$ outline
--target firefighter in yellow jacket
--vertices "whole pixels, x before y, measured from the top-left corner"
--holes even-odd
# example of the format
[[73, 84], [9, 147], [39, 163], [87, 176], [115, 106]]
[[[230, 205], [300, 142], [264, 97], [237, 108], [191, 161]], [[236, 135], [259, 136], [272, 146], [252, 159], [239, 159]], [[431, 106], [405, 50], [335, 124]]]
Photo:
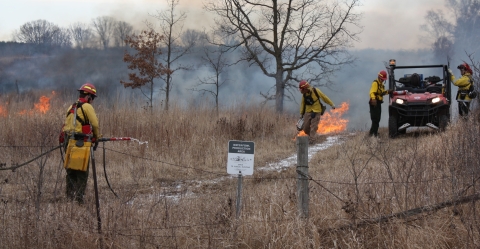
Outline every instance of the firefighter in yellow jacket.
[[[99, 123], [94, 109], [92, 105], [93, 100], [97, 97], [97, 92], [95, 86], [90, 83], [85, 83], [78, 89], [79, 93], [79, 99], [67, 109], [63, 130], [67, 138], [70, 138], [70, 142], [80, 142], [81, 145], [85, 141], [96, 143], [94, 149], [98, 143], [96, 140], [101, 137], [99, 127]], [[68, 199], [76, 201], [80, 203], [84, 202], [84, 196], [88, 178], [88, 163], [86, 169], [87, 170], [81, 170], [66, 168], [66, 194]]]
[[387, 78], [387, 73], [384, 69], [378, 73], [377, 80], [376, 78], [372, 83], [369, 94], [369, 103], [370, 115], [372, 123], [370, 128], [369, 135], [372, 136], [378, 137], [378, 133], [379, 125], [381, 118], [381, 111], [382, 113], [381, 105], [383, 102], [383, 96], [387, 94], [392, 93], [392, 90], [385, 90], [384, 82]]
[[312, 137], [316, 134], [321, 115], [324, 114], [322, 108], [326, 108], [321, 102], [322, 99], [324, 102], [332, 107], [332, 109], [336, 109], [334, 103], [323, 93], [318, 89], [309, 85], [308, 81], [302, 80], [299, 84], [299, 89], [302, 94], [302, 98], [301, 102], [300, 109], [301, 118], [304, 118], [304, 123], [302, 129], [306, 134]]
[[450, 74], [450, 79], [453, 84], [459, 88], [457, 94], [456, 99], [458, 103], [458, 107], [460, 116], [464, 116], [468, 115], [471, 99], [469, 95], [470, 88], [473, 87], [472, 70], [468, 64], [464, 62], [457, 67], [460, 71], [462, 76], [456, 81], [454, 75], [450, 68], [448, 70]]

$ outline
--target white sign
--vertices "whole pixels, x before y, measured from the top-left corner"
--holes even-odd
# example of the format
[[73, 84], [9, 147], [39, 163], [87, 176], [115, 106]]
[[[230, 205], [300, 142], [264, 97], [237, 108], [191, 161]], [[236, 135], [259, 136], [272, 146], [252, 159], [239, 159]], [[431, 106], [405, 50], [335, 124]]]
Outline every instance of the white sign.
[[253, 175], [254, 159], [254, 142], [239, 141], [231, 140], [229, 143], [228, 148], [227, 171], [228, 174], [245, 175]]

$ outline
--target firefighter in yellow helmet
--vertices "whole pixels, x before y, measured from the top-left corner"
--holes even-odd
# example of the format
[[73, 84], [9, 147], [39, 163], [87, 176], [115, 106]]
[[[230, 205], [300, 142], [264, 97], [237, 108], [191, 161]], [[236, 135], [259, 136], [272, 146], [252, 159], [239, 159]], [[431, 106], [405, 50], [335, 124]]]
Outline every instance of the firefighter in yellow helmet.
[[322, 115], [326, 108], [321, 102], [321, 100], [332, 107], [332, 109], [336, 109], [334, 103], [323, 93], [318, 89], [311, 86], [307, 81], [303, 80], [299, 82], [299, 90], [302, 94], [302, 98], [301, 102], [300, 109], [301, 118], [304, 118], [304, 121], [302, 129], [306, 134], [312, 137], [316, 134], [321, 115]]
[[372, 83], [369, 94], [369, 101], [370, 115], [372, 123], [370, 128], [369, 135], [372, 136], [378, 137], [378, 133], [379, 125], [381, 118], [381, 105], [383, 102], [383, 96], [387, 94], [392, 93], [392, 90], [385, 90], [384, 83], [387, 78], [387, 71], [383, 70], [379, 72], [377, 77]]
[[450, 79], [453, 84], [458, 87], [458, 91], [456, 97], [458, 103], [459, 115], [462, 116], [467, 116], [469, 111], [470, 103], [474, 97], [469, 95], [470, 92], [473, 91], [473, 80], [472, 75], [473, 71], [468, 64], [464, 62], [464, 63], [460, 65], [456, 68], [460, 70], [461, 76], [457, 81], [450, 68], [448, 70], [450, 74]]
[[[66, 116], [63, 129], [65, 136], [73, 141], [82, 143], [86, 141], [95, 143], [95, 149], [98, 144], [97, 139], [101, 137], [99, 127], [99, 123], [94, 109], [92, 103], [97, 96], [97, 92], [95, 86], [90, 83], [85, 83], [78, 89], [79, 93], [79, 97], [77, 101], [68, 108], [66, 112]], [[88, 163], [86, 169], [86, 171], [66, 167], [66, 194], [68, 199], [76, 201], [79, 203], [84, 203], [84, 196], [88, 178]]]

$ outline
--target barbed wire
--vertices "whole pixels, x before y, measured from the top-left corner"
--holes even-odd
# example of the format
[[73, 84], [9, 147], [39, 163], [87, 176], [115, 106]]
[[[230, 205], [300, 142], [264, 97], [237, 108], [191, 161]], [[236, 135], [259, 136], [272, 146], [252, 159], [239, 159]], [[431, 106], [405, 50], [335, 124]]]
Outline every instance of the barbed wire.
[[64, 145], [59, 145], [47, 151], [32, 159], [21, 164], [16, 164], [15, 166], [9, 167], [2, 167], [1, 166], [0, 171], [10, 170], [15, 171], [16, 169], [26, 165], [51, 152], [62, 147]]
[[[10, 148], [8, 147], [15, 148], [34, 148], [47, 147], [49, 146], [43, 145], [0, 145], [0, 148]], [[53, 144], [52, 146], [54, 146]]]
[[137, 156], [127, 153], [111, 149], [105, 148], [107, 150], [121, 154], [126, 155], [131, 157], [145, 160], [162, 163], [165, 164], [172, 166], [177, 167], [184, 169], [192, 169], [197, 171], [206, 172], [204, 173], [214, 174], [220, 176], [229, 176], [229, 174], [222, 174], [205, 170], [189, 166], [181, 165], [179, 165], [167, 162], [160, 160], [149, 158]]
[[[316, 179], [309, 175], [307, 176], [308, 180], [319, 184], [319, 182], [333, 184], [354, 186], [363, 185], [390, 184], [418, 184], [450, 179], [451, 177], [446, 176], [438, 178], [427, 179], [408, 181], [381, 181], [359, 182], [355, 183], [351, 182], [331, 181], [331, 180]], [[107, 150], [134, 158], [160, 163], [183, 169], [190, 169], [201, 172], [222, 177], [233, 178], [237, 175], [225, 174], [219, 173], [198, 168], [184, 165], [180, 165], [156, 159], [138, 156], [128, 153], [112, 149], [106, 148], [104, 149]], [[26, 165], [43, 156], [61, 147], [63, 145], [59, 145], [45, 152], [34, 158], [21, 164], [17, 164], [11, 167], [0, 167], [0, 170], [10, 170], [15, 171], [16, 169]], [[284, 177], [260, 177], [249, 176], [242, 179], [245, 180], [287, 180], [298, 179], [298, 176]], [[193, 181], [198, 181], [198, 179], [179, 179], [178, 181], [182, 182]], [[47, 147], [45, 146], [16, 146], [7, 146], [12, 148], [19, 147]], [[323, 185], [322, 188], [326, 188]], [[278, 170], [281, 171], [282, 169]]]
[[[426, 183], [441, 180], [451, 179], [451, 177], [442, 177], [422, 180], [420, 181], [408, 181], [404, 182], [392, 181], [362, 182], [358, 183], [346, 182], [332, 181], [312, 178], [309, 174], [301, 174], [298, 170], [297, 172], [320, 186], [340, 201], [345, 202], [327, 188], [320, 184], [320, 182], [332, 184], [353, 185], [351, 186], [366, 184], [402, 184], [409, 183], [407, 184]], [[103, 230], [112, 232], [121, 231], [116, 233], [120, 236], [131, 237], [139, 237], [141, 236], [157, 238], [173, 238], [177, 236], [173, 235], [170, 236], [166, 235], [161, 235], [125, 234], [119, 233], [122, 231], [131, 231], [147, 229], [151, 230], [158, 229], [167, 230], [208, 226], [231, 226], [223, 222], [219, 222], [217, 223], [206, 223], [186, 225], [182, 225], [163, 227], [142, 228], [125, 230], [123, 229], [105, 229]], [[235, 177], [232, 175], [219, 173], [187, 166], [171, 163], [156, 159], [138, 156], [123, 152], [110, 149], [105, 149], [107, 150], [135, 158], [157, 162], [176, 167], [191, 169], [214, 175], [225, 177]], [[43, 153], [35, 158], [28, 161], [28, 162], [8, 168], [0, 168], [0, 170], [10, 170], [14, 171], [15, 169], [23, 166], [61, 147], [61, 145]], [[287, 180], [296, 179], [299, 177], [249, 177], [244, 180], [278, 180], [285, 179]], [[254, 224], [255, 222], [268, 223], [278, 223], [295, 219], [291, 218], [290, 219], [270, 220], [265, 220], [242, 222], [242, 224]], [[353, 219], [345, 218], [332, 218], [330, 219], [321, 219], [324, 220], [335, 220], [348, 221]], [[37, 147], [38, 146], [24, 146], [25, 147]], [[146, 244], [150, 242], [142, 241]], [[157, 244], [151, 243], [153, 245]]]
[[[449, 177], [432, 178], [432, 179], [409, 181], [402, 182], [398, 181], [384, 181], [362, 182], [355, 183], [349, 182], [344, 182], [316, 179], [310, 176], [309, 175], [309, 180], [319, 182], [343, 185], [353, 185], [351, 186], [359, 185], [363, 185], [386, 184], [407, 184], [426, 183], [434, 181], [449, 179]], [[226, 174], [222, 174], [205, 170], [200, 169], [188, 166], [184, 166], [166, 162], [160, 160], [143, 157], [136, 156], [131, 154], [115, 150], [106, 148], [106, 150], [112, 151], [118, 153], [132, 157], [145, 160], [163, 163], [169, 165], [182, 168], [188, 168], [225, 177], [237, 177], [234, 175]], [[298, 179], [298, 177], [291, 176], [293, 177], [249, 177], [243, 179], [245, 180], [281, 180]], [[195, 180], [189, 179], [185, 179], [185, 181], [193, 181]]]
[[310, 176], [309, 179], [310, 180], [318, 182], [331, 183], [331, 184], [348, 185], [354, 185], [352, 186], [359, 185], [365, 185], [386, 184], [416, 184], [427, 183], [436, 181], [445, 180], [451, 179], [452, 178], [447, 176], [436, 178], [434, 178], [422, 180], [402, 181], [382, 181], [362, 182], [355, 183], [351, 182], [344, 182], [325, 180], [319, 179], [315, 179]]

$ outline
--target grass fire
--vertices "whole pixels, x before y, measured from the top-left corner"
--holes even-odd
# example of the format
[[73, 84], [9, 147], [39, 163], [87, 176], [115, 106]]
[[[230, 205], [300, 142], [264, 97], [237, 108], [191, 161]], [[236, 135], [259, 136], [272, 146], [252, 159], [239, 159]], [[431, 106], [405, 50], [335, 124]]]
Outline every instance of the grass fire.
[[[308, 158], [309, 195], [309, 219], [298, 217], [297, 188], [298, 175], [295, 162], [283, 167], [275, 167], [296, 154], [296, 143], [291, 138], [299, 134], [295, 126], [297, 115], [285, 113], [280, 114], [269, 108], [246, 104], [241, 108], [226, 108], [215, 111], [206, 103], [196, 103], [186, 107], [175, 104], [167, 111], [160, 108], [149, 111], [120, 99], [115, 103], [108, 103], [98, 97], [95, 104], [103, 137], [129, 137], [148, 142], [148, 146], [134, 141], [101, 142], [95, 152], [102, 233], [97, 232], [95, 194], [91, 167], [85, 203], [81, 205], [66, 199], [65, 192], [65, 170], [61, 162], [64, 155], [57, 151], [46, 153], [56, 147], [67, 104], [73, 101], [56, 94], [44, 93], [28, 97], [0, 98], [0, 147], [0, 211], [1, 215], [0, 238], [3, 248], [100, 248], [100, 240], [106, 248], [376, 248], [380, 246], [387, 248], [474, 248], [480, 240], [480, 233], [476, 227], [479, 185], [474, 182], [479, 178], [480, 156], [473, 148], [479, 148], [479, 114], [472, 114], [468, 122], [452, 122], [444, 133], [426, 132], [408, 133], [399, 139], [389, 139], [387, 128], [381, 127], [379, 138], [370, 138], [367, 131], [347, 132], [348, 121], [344, 117], [348, 110], [348, 104], [344, 103], [322, 116], [317, 136], [323, 138], [308, 147], [322, 146], [326, 140], [332, 142]], [[255, 145], [254, 175], [243, 177], [241, 207], [237, 215], [238, 176], [226, 174], [229, 140], [253, 141]], [[40, 115], [18, 115], [21, 110], [33, 111]], [[5, 170], [32, 161], [14, 170]]]

